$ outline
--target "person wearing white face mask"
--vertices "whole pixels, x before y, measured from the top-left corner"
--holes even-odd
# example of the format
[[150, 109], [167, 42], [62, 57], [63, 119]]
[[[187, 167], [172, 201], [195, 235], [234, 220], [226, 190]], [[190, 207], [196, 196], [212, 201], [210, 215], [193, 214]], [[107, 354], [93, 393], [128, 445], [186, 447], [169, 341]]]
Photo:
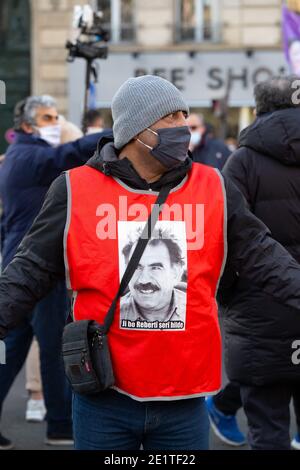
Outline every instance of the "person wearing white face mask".
[[194, 161], [214, 167], [221, 171], [231, 153], [227, 146], [219, 139], [217, 139], [210, 135], [202, 115], [191, 113], [187, 120], [187, 125], [189, 126], [191, 133], [191, 140], [189, 149], [192, 154]]
[[[3, 206], [3, 213], [1, 223], [1, 240], [2, 266], [4, 270], [14, 256], [25, 234], [31, 226], [43, 204], [45, 196], [51, 184], [63, 171], [83, 165], [92, 157], [96, 149], [98, 141], [104, 134], [100, 133], [61, 145], [61, 127], [55, 100], [49, 96], [28, 97], [16, 105], [14, 119], [16, 139], [7, 149], [0, 171], [0, 195]], [[64, 282], [59, 282], [47, 298], [37, 305], [32, 315], [19, 328], [9, 335], [6, 342], [7, 356], [7, 365], [1, 369], [0, 380], [0, 410], [14, 379], [25, 361], [33, 336], [37, 337], [40, 349], [42, 379], [45, 402], [47, 410], [47, 436], [46, 443], [50, 445], [72, 444], [71, 394], [66, 381], [62, 363], [60, 347], [62, 334], [68, 309], [68, 302]], [[0, 433], [0, 450], [10, 448], [13, 444]]]
[[[56, 108], [56, 104], [53, 98], [49, 96], [44, 96], [42, 97], [35, 97], [27, 99], [24, 103], [24, 109], [23, 107], [24, 114], [19, 129], [15, 129], [18, 131], [22, 131], [27, 134], [40, 138], [47, 142], [50, 146], [56, 147], [60, 144], [61, 132], [61, 126], [59, 123], [59, 115]], [[28, 115], [25, 117], [26, 107], [28, 107]], [[39, 103], [39, 106], [35, 106]]]
[[[42, 422], [45, 418], [46, 412], [42, 390], [42, 382], [40, 370], [40, 358], [39, 360], [40, 353], [38, 344], [36, 338], [34, 339], [26, 361], [26, 389], [29, 394], [29, 399], [27, 403], [26, 416], [26, 420], [30, 422]], [[56, 147], [59, 144], [53, 139], [60, 135], [60, 144], [71, 142], [80, 139], [83, 135], [82, 131], [74, 124], [66, 120], [61, 114], [59, 117], [59, 125], [40, 128], [41, 132], [52, 128], [57, 130], [57, 132], [48, 132], [52, 139], [47, 142]], [[47, 140], [47, 134], [41, 134], [44, 140]]]
[[39, 136], [53, 147], [57, 147], [60, 143], [61, 139], [61, 131], [62, 131], [61, 127], [58, 123], [57, 125], [47, 126], [39, 128]]

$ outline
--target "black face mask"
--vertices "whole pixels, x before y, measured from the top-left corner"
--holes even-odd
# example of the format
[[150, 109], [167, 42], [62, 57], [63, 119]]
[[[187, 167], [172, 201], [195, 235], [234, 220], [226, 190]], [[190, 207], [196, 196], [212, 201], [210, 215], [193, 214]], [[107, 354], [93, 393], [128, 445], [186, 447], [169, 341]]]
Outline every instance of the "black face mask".
[[157, 159], [163, 166], [169, 169], [173, 168], [186, 160], [190, 143], [191, 135], [188, 125], [183, 127], [165, 128], [159, 129], [155, 131], [149, 128], [147, 130], [157, 136], [159, 142], [154, 148], [137, 139], [144, 146], [151, 150], [151, 155]]

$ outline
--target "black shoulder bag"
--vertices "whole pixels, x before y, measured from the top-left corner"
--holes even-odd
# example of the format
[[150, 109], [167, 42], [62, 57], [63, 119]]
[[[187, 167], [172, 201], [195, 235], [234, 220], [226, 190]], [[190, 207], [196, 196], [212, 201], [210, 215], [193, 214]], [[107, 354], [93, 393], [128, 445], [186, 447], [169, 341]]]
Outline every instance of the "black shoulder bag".
[[95, 394], [105, 390], [113, 386], [115, 381], [107, 337], [110, 328], [113, 322], [116, 308], [119, 298], [123, 296], [132, 277], [142, 257], [148, 243], [152, 235], [160, 214], [170, 192], [172, 187], [168, 185], [161, 190], [152, 212], [130, 260], [120, 284], [119, 290], [110, 307], [102, 325], [94, 321], [80, 321], [71, 323], [64, 328], [62, 350], [66, 374], [74, 392], [85, 395]]

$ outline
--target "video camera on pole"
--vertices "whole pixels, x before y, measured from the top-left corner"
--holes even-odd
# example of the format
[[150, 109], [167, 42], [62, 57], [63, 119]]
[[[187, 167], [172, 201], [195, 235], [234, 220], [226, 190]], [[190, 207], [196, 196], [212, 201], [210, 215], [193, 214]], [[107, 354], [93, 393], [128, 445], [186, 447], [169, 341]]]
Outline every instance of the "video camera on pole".
[[98, 78], [98, 72], [94, 62], [97, 59], [107, 59], [109, 50], [107, 43], [109, 40], [109, 33], [102, 27], [102, 20], [103, 14], [101, 11], [95, 12], [90, 5], [86, 5], [82, 6], [74, 6], [73, 28], [74, 32], [77, 37], [72, 41], [67, 41], [66, 47], [69, 51], [68, 62], [74, 62], [74, 59], [81, 58], [87, 61], [86, 76], [86, 87], [84, 105], [84, 112], [86, 112], [88, 108], [89, 93], [92, 74], [94, 77], [94, 81], [97, 82]]

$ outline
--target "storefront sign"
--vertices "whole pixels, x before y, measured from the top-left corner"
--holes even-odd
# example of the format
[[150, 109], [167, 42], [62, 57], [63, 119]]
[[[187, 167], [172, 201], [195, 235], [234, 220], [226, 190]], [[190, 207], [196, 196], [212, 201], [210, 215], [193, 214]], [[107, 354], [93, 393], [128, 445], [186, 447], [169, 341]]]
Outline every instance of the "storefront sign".
[[[252, 51], [246, 51], [189, 53], [185, 52], [172, 52], [131, 54], [111, 53], [108, 59], [98, 62], [100, 72], [97, 87], [97, 103], [100, 107], [110, 107], [112, 97], [124, 81], [130, 77], [148, 74], [158, 75], [171, 81], [181, 90], [186, 100], [191, 107], [210, 107], [212, 100], [222, 99], [229, 90], [229, 104], [233, 107], [249, 106], [253, 105], [253, 88], [256, 83], [272, 76], [287, 73], [287, 67], [283, 53], [279, 51]], [[75, 123], [80, 123], [83, 104], [84, 90], [85, 62], [80, 59], [70, 66], [69, 72], [70, 86], [70, 102], [71, 118]]]

